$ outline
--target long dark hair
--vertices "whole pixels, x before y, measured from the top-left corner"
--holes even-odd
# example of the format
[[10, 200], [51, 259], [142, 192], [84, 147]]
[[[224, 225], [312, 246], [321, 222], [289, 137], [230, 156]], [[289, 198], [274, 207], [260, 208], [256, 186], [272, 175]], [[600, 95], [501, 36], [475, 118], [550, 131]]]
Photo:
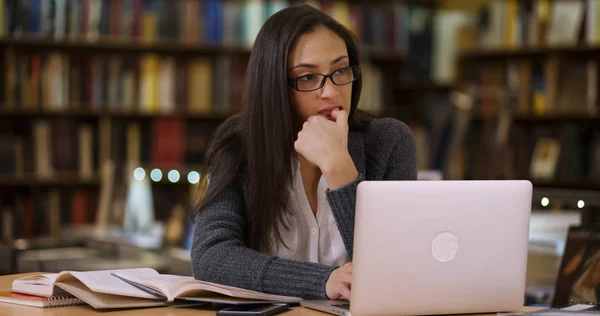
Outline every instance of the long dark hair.
[[[287, 80], [287, 63], [288, 53], [294, 42], [300, 35], [314, 31], [319, 26], [325, 27], [335, 33], [345, 41], [350, 64], [359, 66], [359, 52], [356, 38], [348, 29], [320, 10], [305, 4], [292, 6], [278, 11], [265, 22], [257, 36], [251, 53], [245, 78], [244, 97], [245, 106], [242, 112], [226, 120], [216, 131], [206, 154], [204, 174], [208, 176], [211, 183], [200, 202], [199, 212], [217, 198], [229, 186], [244, 173], [247, 177], [248, 197], [246, 206], [247, 220], [246, 243], [250, 248], [267, 253], [273, 243], [282, 239], [277, 224], [287, 210], [289, 188], [293, 178], [294, 143], [297, 131], [296, 117], [291, 108]], [[369, 121], [369, 115], [357, 109], [362, 87], [361, 76], [353, 83], [349, 124], [351, 129], [360, 128]], [[219, 175], [218, 179], [211, 177], [211, 173]], [[243, 192], [241, 187], [235, 189]]]

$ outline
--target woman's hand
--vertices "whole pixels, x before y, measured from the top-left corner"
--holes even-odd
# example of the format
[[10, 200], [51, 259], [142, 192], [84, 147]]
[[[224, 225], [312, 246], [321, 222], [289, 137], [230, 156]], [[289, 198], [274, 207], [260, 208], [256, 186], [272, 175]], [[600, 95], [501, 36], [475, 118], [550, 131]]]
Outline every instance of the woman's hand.
[[351, 287], [352, 277], [352, 264], [353, 263], [349, 262], [332, 271], [326, 283], [326, 293], [329, 299], [333, 300], [343, 298], [350, 300]]
[[311, 116], [303, 125], [302, 130], [298, 133], [298, 137], [294, 145], [296, 151], [309, 161], [316, 165], [324, 175], [330, 189], [334, 190], [347, 184], [358, 177], [358, 173], [348, 151], [348, 117], [346, 111], [342, 110], [332, 110], [331, 115], [335, 120], [335, 123], [321, 116]]
[[345, 111], [341, 110], [332, 110], [331, 115], [336, 121], [334, 122], [320, 115], [314, 115], [310, 117], [304, 123], [300, 132], [294, 145], [297, 152], [322, 170], [333, 164], [335, 160], [348, 154], [347, 146], [348, 140], [348, 132], [347, 115]]

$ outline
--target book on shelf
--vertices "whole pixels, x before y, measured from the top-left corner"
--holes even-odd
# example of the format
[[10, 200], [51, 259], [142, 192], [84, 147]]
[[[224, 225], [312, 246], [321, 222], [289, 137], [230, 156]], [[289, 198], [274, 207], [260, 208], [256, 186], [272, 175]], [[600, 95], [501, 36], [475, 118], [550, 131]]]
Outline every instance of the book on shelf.
[[26, 294], [7, 291], [0, 291], [0, 302], [22, 305], [36, 307], [44, 308], [59, 307], [77, 305], [85, 304], [81, 299], [70, 296], [52, 296], [48, 297], [44, 296], [39, 296]]
[[160, 306], [166, 306], [176, 301], [230, 304], [251, 304], [271, 302], [291, 303], [300, 301], [300, 298], [268, 294], [230, 286], [196, 280], [192, 277], [162, 274], [153, 269], [147, 268], [102, 270], [94, 271], [63, 271], [59, 273], [43, 274], [36, 274], [17, 279], [12, 284], [12, 292], [42, 296], [62, 296], [69, 295], [80, 299], [96, 309], [133, 308]]
[[539, 179], [550, 180], [554, 178], [558, 163], [561, 149], [560, 142], [552, 138], [542, 138], [536, 142], [535, 148], [532, 156], [530, 173], [533, 178]]
[[584, 0], [578, 1], [556, 0], [521, 1], [517, 0], [495, 0], [490, 2], [487, 9], [488, 19], [482, 19], [479, 28], [479, 37], [482, 47], [505, 47], [510, 48], [556, 46], [571, 46], [580, 44], [595, 45], [600, 41], [600, 34], [597, 27], [600, 14], [600, 7], [597, 0]]

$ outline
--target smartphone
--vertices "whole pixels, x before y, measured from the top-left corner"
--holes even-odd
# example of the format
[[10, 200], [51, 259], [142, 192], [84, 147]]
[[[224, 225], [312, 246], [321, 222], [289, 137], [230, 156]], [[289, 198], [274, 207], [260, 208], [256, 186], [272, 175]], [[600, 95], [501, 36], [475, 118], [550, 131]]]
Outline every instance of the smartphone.
[[217, 316], [234, 316], [249, 315], [256, 316], [254, 315], [263, 316], [274, 315], [281, 312], [285, 311], [289, 308], [289, 304], [280, 304], [277, 303], [273, 304], [257, 304], [259, 305], [252, 304], [240, 305], [232, 307], [227, 308], [217, 311]]

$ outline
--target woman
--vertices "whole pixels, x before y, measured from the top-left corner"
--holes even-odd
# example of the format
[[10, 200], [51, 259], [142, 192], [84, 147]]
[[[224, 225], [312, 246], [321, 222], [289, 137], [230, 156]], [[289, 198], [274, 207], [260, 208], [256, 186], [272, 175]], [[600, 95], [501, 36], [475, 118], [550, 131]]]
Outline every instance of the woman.
[[196, 217], [192, 252], [194, 278], [264, 292], [313, 299], [350, 299], [356, 185], [363, 180], [417, 180], [415, 141], [411, 132], [405, 124], [393, 119], [371, 119], [357, 108], [362, 86], [357, 45], [349, 31], [326, 14], [308, 5], [300, 5], [281, 10], [266, 21], [256, 38], [246, 74], [245, 109], [242, 113], [227, 120], [217, 131], [207, 154], [206, 168], [211, 180]]

